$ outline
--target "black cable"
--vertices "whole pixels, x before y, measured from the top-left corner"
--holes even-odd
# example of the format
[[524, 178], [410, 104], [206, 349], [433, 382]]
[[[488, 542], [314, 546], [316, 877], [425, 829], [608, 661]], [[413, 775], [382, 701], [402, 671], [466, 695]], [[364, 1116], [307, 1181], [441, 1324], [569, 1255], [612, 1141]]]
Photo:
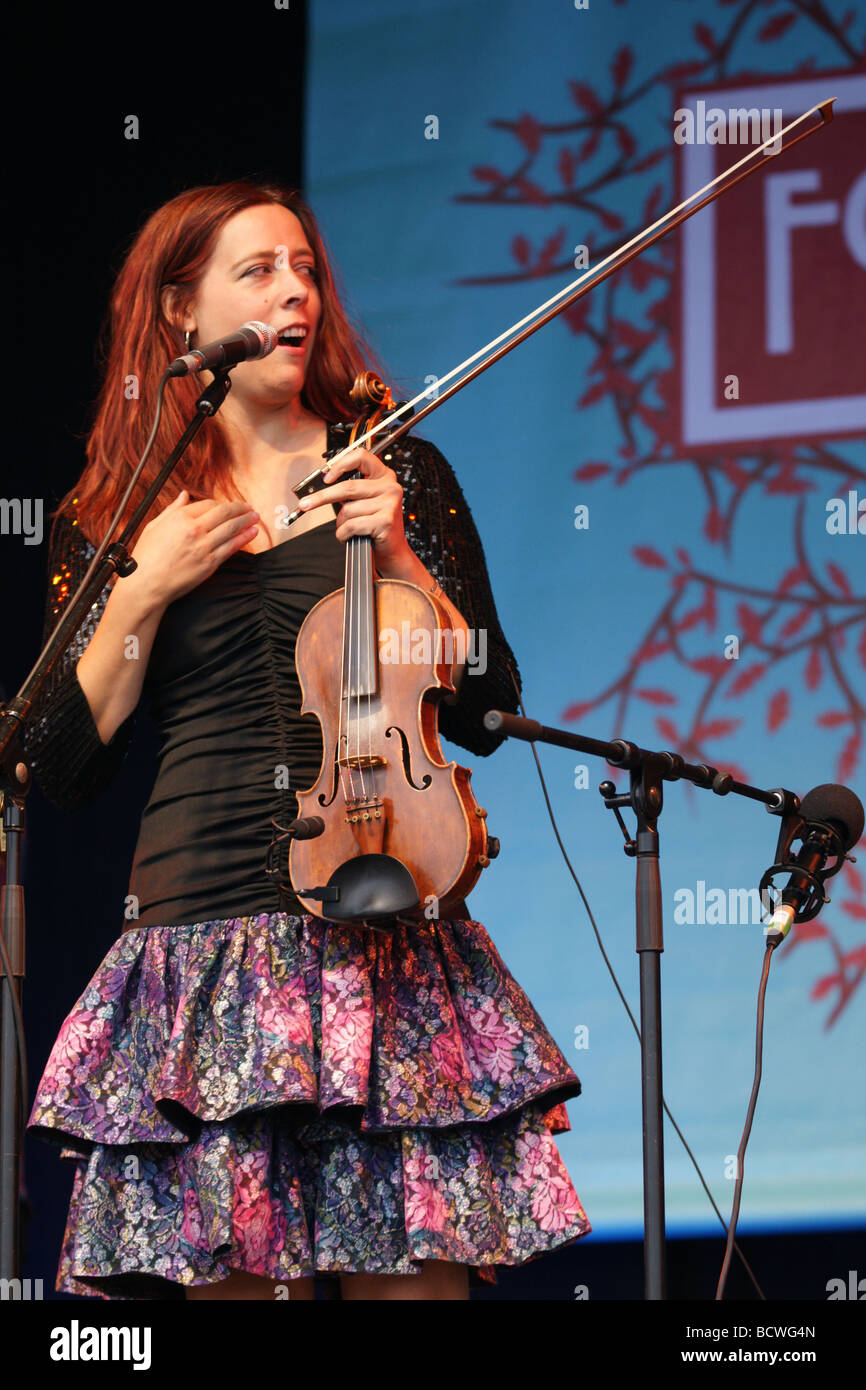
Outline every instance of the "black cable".
[[762, 1056], [765, 998], [770, 962], [776, 943], [767, 945], [759, 988], [756, 1033], [755, 1072], [744, 1129], [737, 1155], [737, 1172], [731, 1218], [723, 1263], [715, 1296], [715, 1301], [720, 1301], [723, 1297], [731, 1260], [733, 1240], [738, 1219], [744, 1173], [745, 1152], [751, 1130], [762, 1073]]

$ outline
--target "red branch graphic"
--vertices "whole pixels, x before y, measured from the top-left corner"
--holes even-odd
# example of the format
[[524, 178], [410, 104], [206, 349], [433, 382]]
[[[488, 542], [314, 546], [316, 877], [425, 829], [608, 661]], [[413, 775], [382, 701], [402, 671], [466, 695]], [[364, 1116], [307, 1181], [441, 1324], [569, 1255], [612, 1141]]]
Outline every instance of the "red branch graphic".
[[[660, 708], [655, 723], [659, 734], [690, 761], [719, 765], [706, 746], [733, 736], [743, 723], [723, 705], [766, 683], [765, 729], [772, 734], [791, 717], [792, 666], [809, 692], [825, 688], [829, 701], [815, 723], [839, 731], [836, 778], [851, 780], [861, 761], [866, 708], [859, 694], [866, 662], [866, 590], [855, 591], [845, 570], [829, 561], [820, 573], [807, 554], [803, 531], [807, 493], [840, 494], [866, 485], [866, 471], [828, 443], [781, 442], [690, 457], [675, 456], [674, 379], [671, 344], [674, 248], [664, 240], [561, 316], [569, 331], [593, 346], [588, 386], [576, 403], [583, 410], [603, 400], [612, 408], [620, 434], [619, 459], [585, 462], [573, 475], [584, 486], [604, 478], [618, 487], [648, 469], [678, 467], [697, 477], [704, 497], [703, 538], [729, 559], [737, 522], [750, 495], [792, 499], [792, 544], [777, 549], [796, 558], [772, 589], [733, 581], [678, 546], [671, 557], [645, 545], [633, 549], [640, 565], [667, 573], [670, 591], [619, 676], [593, 698], [569, 706], [562, 717], [573, 721], [610, 704], [615, 735], [624, 729], [632, 698]], [[624, 182], [664, 164], [671, 184], [673, 144], [643, 150], [629, 123], [630, 109], [660, 84], [725, 79], [766, 80], [766, 74], [734, 68], [737, 45], [746, 35], [764, 45], [778, 40], [798, 26], [807, 41], [807, 26], [833, 45], [833, 65], [861, 65], [865, 57], [849, 37], [857, 12], [851, 7], [838, 20], [822, 0], [718, 0], [718, 28], [701, 21], [692, 27], [695, 55], [633, 83], [634, 52], [622, 44], [611, 62], [609, 83], [571, 80], [565, 94], [573, 113], [554, 123], [527, 114], [490, 120], [493, 129], [510, 133], [517, 145], [510, 171], [485, 163], [470, 170], [476, 188], [456, 195], [456, 202], [551, 209], [554, 217], [579, 212], [586, 220], [589, 264], [596, 264], [659, 215], [667, 184], [656, 183], [644, 199], [640, 220], [630, 226], [610, 204]], [[522, 233], [511, 240], [512, 268], [462, 280], [459, 284], [485, 286], [575, 276], [568, 226], [556, 222], [538, 244]], [[811, 997], [833, 999], [826, 1027], [832, 1027], [866, 976], [866, 943], [846, 951], [830, 928], [815, 922], [796, 927], [792, 943], [823, 940], [832, 952], [836, 969], [816, 982]], [[676, 713], [679, 696], [646, 674], [651, 661], [670, 658], [702, 686], [692, 714]], [[840, 903], [850, 919], [866, 921], [863, 881], [849, 864], [844, 871], [855, 894]], [[736, 661], [720, 655], [720, 643], [701, 639], [733, 630], [740, 637]], [[641, 324], [627, 317], [621, 301], [626, 284], [639, 296]], [[810, 57], [794, 68], [794, 75], [815, 72], [816, 60]], [[749, 780], [744, 770], [726, 760], [721, 765], [738, 779]], [[721, 628], [719, 612], [724, 603], [732, 626]]]

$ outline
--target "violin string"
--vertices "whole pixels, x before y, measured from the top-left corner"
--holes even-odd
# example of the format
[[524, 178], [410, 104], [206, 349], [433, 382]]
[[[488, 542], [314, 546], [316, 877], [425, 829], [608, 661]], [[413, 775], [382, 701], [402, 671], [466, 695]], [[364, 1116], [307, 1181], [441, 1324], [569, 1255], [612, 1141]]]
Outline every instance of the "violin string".
[[358, 537], [356, 545], [356, 579], [354, 588], [356, 611], [357, 681], [355, 735], [357, 760], [359, 773], [360, 793], [363, 798], [366, 794], [366, 781], [365, 772], [361, 760], [361, 726], [362, 722], [361, 707], [363, 686], [365, 675], [363, 668], [362, 621], [364, 555], [367, 549], [367, 538]]
[[367, 671], [368, 675], [365, 716], [367, 739], [367, 753], [369, 772], [370, 795], [374, 800], [376, 795], [376, 778], [372, 760], [372, 699], [376, 684], [374, 677], [378, 655], [374, 645], [376, 626], [373, 610], [375, 590], [373, 580], [373, 542], [370, 538], [365, 559], [365, 570], [364, 579], [365, 649], [367, 656]]
[[763, 152], [767, 146], [779, 141], [798, 125], [817, 112], [824, 102], [814, 106], [747, 154], [677, 206], [664, 214], [650, 226], [641, 230], [630, 240], [502, 333], [445, 375], [437, 378], [432, 387], [428, 387], [364, 433], [331, 460], [332, 465], [356, 449], [365, 447], [366, 443], [395, 423], [402, 422], [407, 410], [428, 399], [434, 389], [438, 393], [441, 387], [543, 314], [622, 255], [704, 195], [709, 190], [735, 172], [751, 159]]
[[[373, 541], [371, 537], [365, 537], [363, 558], [363, 582], [361, 592], [361, 600], [363, 608], [363, 628], [362, 641], [364, 654], [365, 676], [363, 724], [366, 737], [367, 754], [371, 753], [370, 742], [370, 693], [372, 686], [372, 678], [370, 644], [370, 629], [369, 612]], [[365, 795], [370, 795], [370, 787], [372, 783], [372, 773], [368, 759], [366, 766]]]
[[[351, 718], [352, 714], [351, 697], [353, 676], [352, 667], [352, 611], [349, 603], [344, 601], [344, 612], [347, 618], [346, 646], [347, 680], [345, 690], [346, 716], [346, 735], [345, 748], [346, 770], [350, 798], [354, 796], [353, 775], [351, 765]], [[351, 539], [347, 543], [347, 551], [346, 600], [351, 595], [353, 555]]]
[[356, 540], [353, 536], [347, 543], [351, 554], [351, 574], [352, 580], [349, 605], [350, 613], [350, 663], [349, 704], [348, 722], [349, 726], [349, 747], [348, 752], [351, 793], [353, 801], [357, 798], [356, 777], [357, 770], [352, 761], [353, 757], [357, 752], [355, 745], [357, 738], [357, 715], [352, 703], [353, 694], [357, 704], [358, 677], [357, 640], [357, 616], [356, 612], [357, 596], [357, 549]]
[[[344, 709], [348, 687], [346, 666], [347, 648], [347, 623], [348, 617], [345, 601], [343, 607], [340, 680], [339, 697], [340, 702], [338, 726], [337, 758], [341, 792], [345, 803], [348, 799], [345, 781], [345, 769], [343, 765], [344, 751]], [[347, 545], [344, 573], [344, 595], [348, 591], [350, 575], [351, 551]]]
[[363, 596], [362, 585], [363, 579], [364, 557], [367, 547], [367, 537], [358, 537], [355, 544], [356, 558], [356, 570], [353, 591], [356, 610], [356, 682], [355, 754], [359, 773], [360, 792], [362, 799], [366, 794], [366, 780], [361, 758], [361, 705], [363, 684], [365, 677], [362, 660], [362, 612]]

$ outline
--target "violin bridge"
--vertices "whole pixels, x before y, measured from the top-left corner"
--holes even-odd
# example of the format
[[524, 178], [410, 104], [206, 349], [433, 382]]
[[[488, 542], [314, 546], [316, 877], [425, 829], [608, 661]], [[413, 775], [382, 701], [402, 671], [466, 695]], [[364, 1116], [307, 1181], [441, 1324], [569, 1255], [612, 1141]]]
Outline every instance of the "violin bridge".
[[369, 770], [387, 767], [387, 760], [380, 755], [364, 754], [358, 754], [338, 759], [338, 765], [342, 768], [348, 768], [360, 770]]
[[383, 803], [381, 798], [373, 796], [351, 798], [346, 801], [346, 822], [351, 823], [369, 822], [373, 819], [377, 820], [382, 819]]

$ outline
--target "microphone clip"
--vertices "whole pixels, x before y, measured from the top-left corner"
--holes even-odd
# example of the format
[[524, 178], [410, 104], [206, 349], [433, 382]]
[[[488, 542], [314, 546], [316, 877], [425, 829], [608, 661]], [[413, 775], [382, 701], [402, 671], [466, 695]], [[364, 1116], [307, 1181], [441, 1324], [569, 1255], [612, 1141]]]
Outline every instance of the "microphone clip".
[[[807, 895], [802, 905], [797, 907], [796, 919], [800, 922], [812, 920], [830, 900], [824, 892], [824, 881], [838, 872], [849, 857], [842, 835], [834, 823], [809, 821], [796, 813], [782, 821], [775, 854], [776, 862], [764, 873], [759, 886], [761, 901], [768, 901], [766, 895], [772, 889], [778, 900], [781, 895], [774, 882], [777, 875], [795, 880], [798, 889]], [[815, 867], [810, 869], [795, 859], [792, 853], [793, 841], [802, 840], [803, 848], [813, 851]], [[827, 863], [833, 857], [834, 863]]]

